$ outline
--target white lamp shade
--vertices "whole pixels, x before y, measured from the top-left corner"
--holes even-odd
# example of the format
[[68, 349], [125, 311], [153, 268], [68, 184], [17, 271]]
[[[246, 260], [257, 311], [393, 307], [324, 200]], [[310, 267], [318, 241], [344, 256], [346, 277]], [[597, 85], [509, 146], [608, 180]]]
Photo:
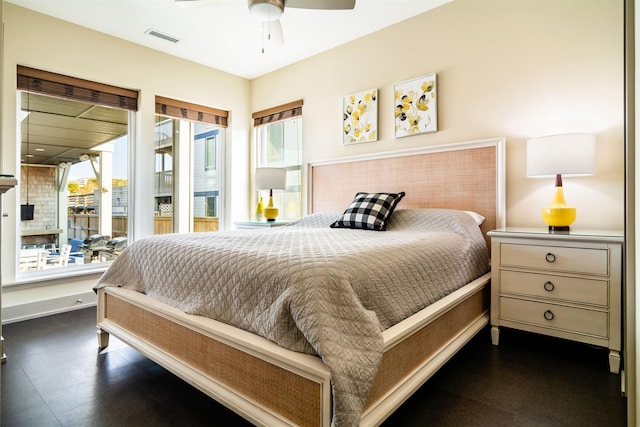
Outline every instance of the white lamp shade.
[[570, 176], [591, 175], [595, 174], [596, 152], [595, 135], [582, 133], [545, 136], [531, 139], [527, 141], [527, 177], [553, 177], [557, 175]]
[[286, 169], [282, 168], [257, 168], [255, 175], [255, 183], [256, 189], [260, 190], [275, 189], [286, 189]]

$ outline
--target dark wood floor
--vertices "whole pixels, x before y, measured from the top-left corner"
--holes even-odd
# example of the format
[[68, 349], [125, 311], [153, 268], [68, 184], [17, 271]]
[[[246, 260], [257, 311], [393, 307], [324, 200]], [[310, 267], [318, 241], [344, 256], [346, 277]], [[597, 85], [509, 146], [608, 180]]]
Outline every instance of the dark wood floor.
[[[8, 360], [2, 367], [2, 426], [243, 426], [249, 424], [113, 337], [109, 348], [98, 354], [95, 330], [95, 308], [76, 311], [4, 326], [5, 348]], [[499, 347], [491, 346], [487, 327], [387, 420], [385, 426], [602, 426], [613, 427], [626, 425], [626, 400], [620, 394], [620, 376], [608, 373], [607, 350], [516, 331], [503, 330]]]

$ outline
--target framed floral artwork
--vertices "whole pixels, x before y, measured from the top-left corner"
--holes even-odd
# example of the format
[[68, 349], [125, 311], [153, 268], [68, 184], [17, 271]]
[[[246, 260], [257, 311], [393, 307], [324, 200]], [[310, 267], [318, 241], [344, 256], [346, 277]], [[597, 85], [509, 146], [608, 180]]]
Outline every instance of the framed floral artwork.
[[395, 138], [437, 131], [437, 100], [436, 73], [432, 73], [427, 75], [402, 82], [394, 85], [395, 119]]
[[371, 89], [344, 97], [343, 102], [343, 144], [352, 144], [377, 141], [378, 137], [378, 89]]

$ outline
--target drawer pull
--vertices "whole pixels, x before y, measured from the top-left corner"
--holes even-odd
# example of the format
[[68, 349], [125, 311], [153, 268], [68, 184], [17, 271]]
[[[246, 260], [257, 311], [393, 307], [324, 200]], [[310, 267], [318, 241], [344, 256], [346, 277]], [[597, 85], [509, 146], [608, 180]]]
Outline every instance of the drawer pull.
[[555, 316], [554, 315], [550, 310], [548, 310], [544, 312], [544, 317], [545, 319], [550, 321], [554, 319]]
[[544, 289], [549, 292], [553, 291], [555, 288], [555, 286], [552, 282], [548, 281], [545, 283], [544, 284]]
[[546, 261], [550, 263], [552, 263], [556, 261], [556, 257], [555, 255], [551, 253], [547, 253], [545, 257]]

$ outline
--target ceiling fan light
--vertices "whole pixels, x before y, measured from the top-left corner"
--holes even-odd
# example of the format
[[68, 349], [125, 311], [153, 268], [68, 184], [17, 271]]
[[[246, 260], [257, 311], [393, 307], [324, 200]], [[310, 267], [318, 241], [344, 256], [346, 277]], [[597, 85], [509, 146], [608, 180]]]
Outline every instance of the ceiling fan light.
[[284, 9], [284, 5], [281, 1], [275, 0], [249, 0], [249, 8], [252, 15], [257, 19], [264, 22], [278, 20], [282, 14]]

